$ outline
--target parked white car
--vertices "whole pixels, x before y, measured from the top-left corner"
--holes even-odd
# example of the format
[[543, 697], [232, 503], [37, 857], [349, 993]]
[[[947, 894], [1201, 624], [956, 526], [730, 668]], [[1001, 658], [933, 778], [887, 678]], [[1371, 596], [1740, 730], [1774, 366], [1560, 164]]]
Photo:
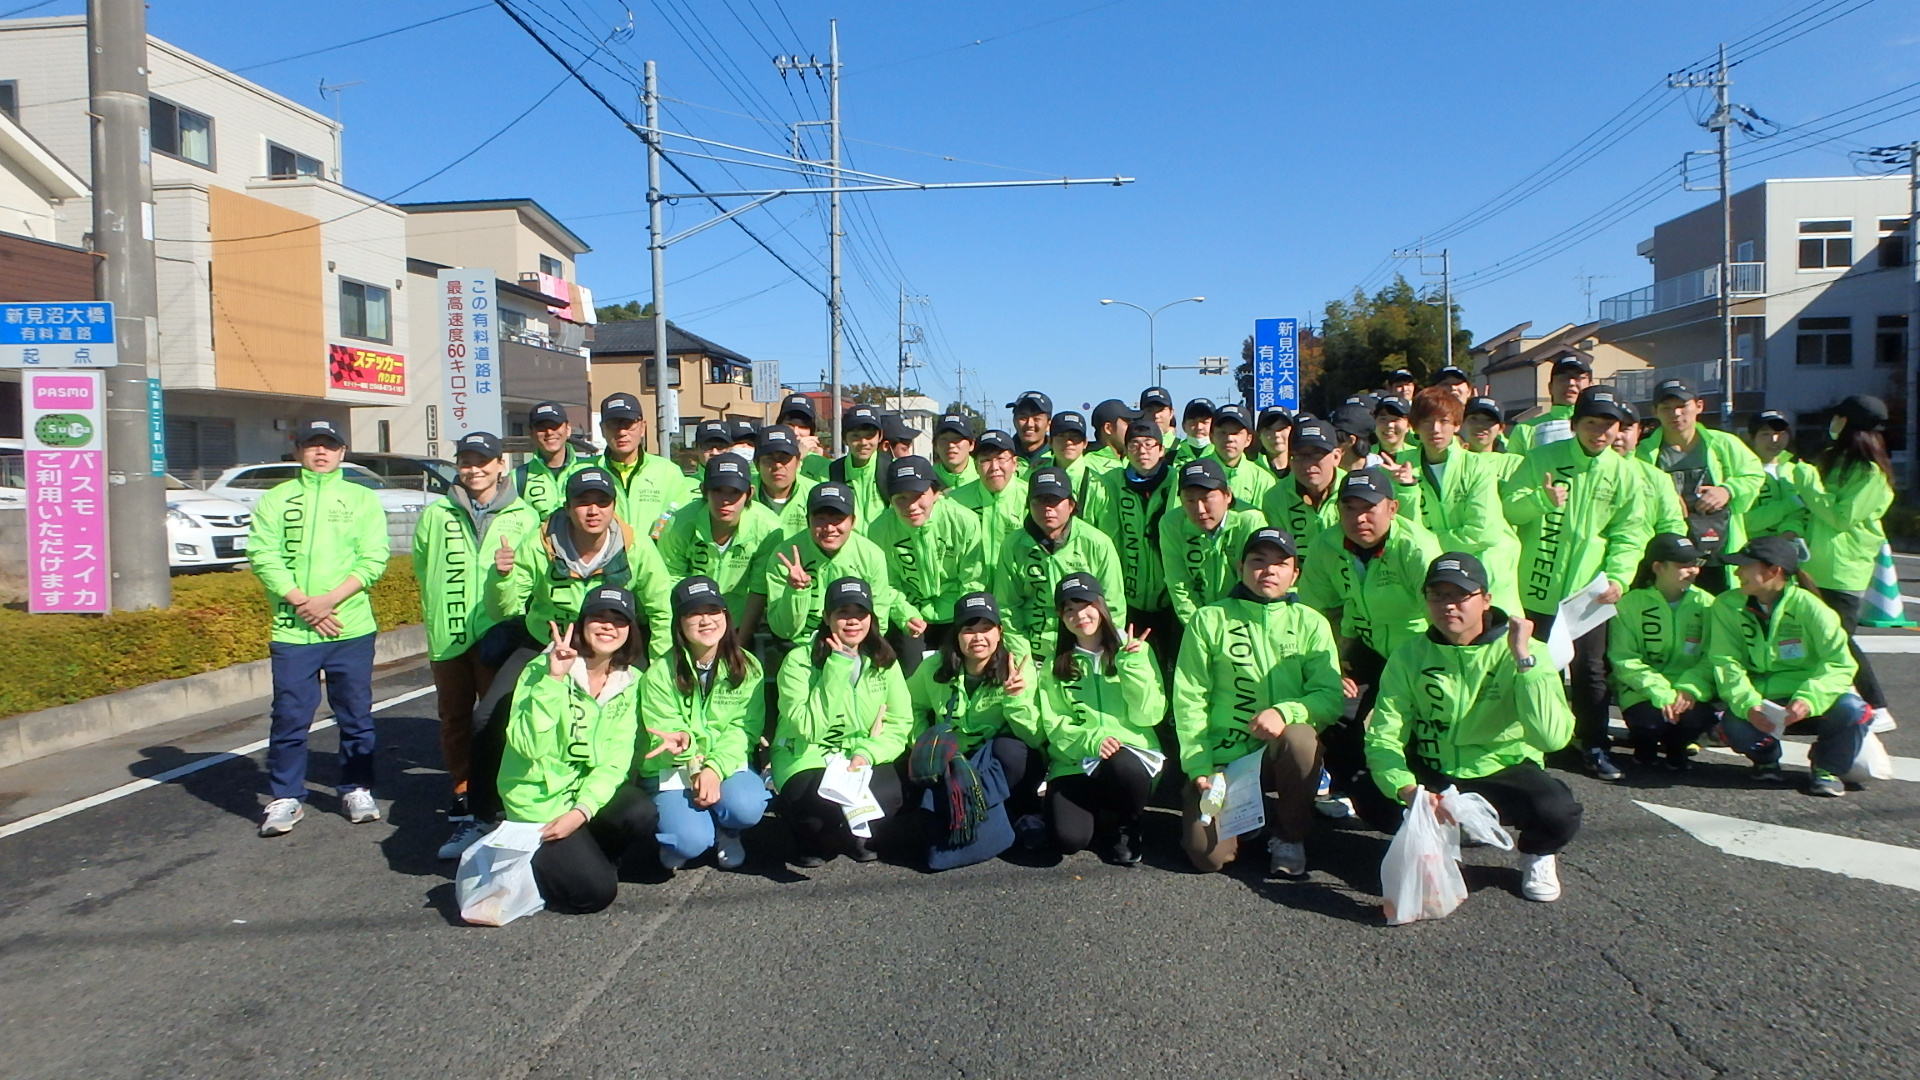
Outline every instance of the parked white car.
[[[291, 461], [236, 466], [225, 471], [207, 488], [207, 494], [241, 503], [249, 508], [255, 506], [264, 492], [294, 477], [301, 467]], [[366, 467], [344, 462], [340, 467], [343, 475], [350, 481], [375, 490], [387, 514], [417, 512], [426, 504], [438, 498], [420, 490], [395, 487]]]
[[169, 474], [165, 479], [167, 491], [167, 521], [170, 567], [176, 569], [241, 565], [248, 560], [247, 541], [252, 513], [250, 506], [193, 488]]

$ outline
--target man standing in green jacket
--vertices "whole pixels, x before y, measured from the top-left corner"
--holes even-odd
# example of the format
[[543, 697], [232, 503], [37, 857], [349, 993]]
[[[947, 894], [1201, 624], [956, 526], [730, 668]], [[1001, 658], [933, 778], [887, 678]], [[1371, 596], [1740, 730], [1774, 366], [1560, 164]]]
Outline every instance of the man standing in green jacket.
[[977, 475], [972, 456], [976, 442], [972, 423], [966, 415], [955, 413], [942, 415], [934, 430], [933, 439], [935, 472], [944, 490], [951, 491], [973, 480]]
[[1275, 482], [1274, 473], [1249, 453], [1255, 439], [1254, 424], [1244, 409], [1236, 404], [1218, 408], [1213, 415], [1210, 434], [1214, 457], [1223, 465], [1237, 507], [1258, 510]]
[[436, 692], [443, 760], [453, 790], [447, 815], [452, 834], [437, 852], [441, 859], [456, 859], [481, 833], [468, 799], [476, 703], [488, 693], [498, 667], [519, 637], [512, 622], [503, 622], [487, 600], [488, 580], [495, 575], [495, 552], [510, 551], [541, 524], [541, 516], [517, 492], [505, 474], [500, 439], [488, 432], [469, 432], [456, 443], [455, 463], [460, 481], [443, 499], [427, 505], [420, 513], [412, 545], [412, 565], [419, 590], [428, 639], [428, 655]]
[[1687, 515], [1687, 534], [1710, 560], [1698, 583], [1716, 595], [1727, 587], [1726, 570], [1711, 560], [1723, 552], [1740, 550], [1746, 540], [1743, 517], [1752, 507], [1767, 477], [1756, 456], [1737, 435], [1708, 428], [1698, 423], [1705, 404], [1683, 379], [1663, 380], [1655, 389], [1655, 408], [1661, 422], [1658, 441], [1642, 441], [1636, 455], [1669, 475]]
[[1821, 483], [1818, 472], [1812, 464], [1797, 457], [1792, 451], [1792, 420], [1780, 410], [1765, 410], [1754, 415], [1749, 424], [1749, 442], [1764, 473], [1763, 486], [1753, 505], [1744, 516], [1742, 523], [1748, 537], [1790, 532], [1804, 538], [1809, 535], [1811, 518], [1802, 491], [1819, 490]]
[[1052, 657], [1060, 626], [1055, 593], [1062, 579], [1076, 572], [1090, 573], [1099, 580], [1116, 628], [1129, 625], [1121, 563], [1110, 538], [1090, 523], [1076, 516], [1075, 490], [1065, 468], [1045, 465], [1031, 473], [1028, 483], [1028, 517], [1023, 528], [1010, 535], [993, 570], [991, 590], [1001, 602], [1008, 630], [1026, 643], [1030, 656]]
[[917, 669], [924, 651], [940, 649], [953, 631], [955, 605], [962, 596], [985, 588], [987, 572], [981, 549], [979, 517], [940, 490], [933, 463], [921, 456], [906, 456], [890, 462], [886, 479], [890, 505], [866, 535], [884, 553], [891, 582], [920, 628], [915, 632], [912, 621], [893, 643], [909, 677]]
[[1262, 509], [1268, 524], [1285, 530], [1294, 538], [1303, 558], [1321, 532], [1330, 527], [1337, 527], [1339, 506], [1335, 493], [1344, 475], [1339, 468], [1339, 440], [1331, 426], [1315, 418], [1302, 416], [1294, 425], [1288, 439], [1289, 467], [1287, 475], [1279, 477], [1264, 499]]
[[801, 442], [793, 429], [782, 423], [765, 428], [753, 456], [757, 480], [753, 500], [777, 516], [782, 534], [805, 530], [807, 524], [807, 494], [819, 481], [806, 474]]
[[341, 430], [332, 420], [309, 420], [296, 429], [295, 446], [301, 472], [265, 493], [254, 509], [248, 545], [251, 567], [265, 589], [273, 614], [270, 648], [273, 694], [268, 759], [270, 801], [259, 830], [261, 836], [285, 835], [304, 817], [308, 752], [307, 735], [319, 703], [322, 672], [339, 732], [339, 792], [344, 813], [353, 824], [379, 820], [380, 814], [370, 789], [374, 776], [375, 727], [371, 709], [371, 686], [377, 626], [367, 591], [385, 569], [391, 555], [384, 510], [373, 490], [347, 481], [338, 471], [348, 449]]
[[616, 516], [632, 528], [636, 535], [649, 543], [657, 537], [674, 510], [697, 496], [697, 489], [679, 467], [666, 458], [646, 453], [647, 426], [639, 399], [625, 392], [609, 395], [601, 404], [601, 429], [607, 448], [593, 463], [602, 467], [614, 482]]
[[1102, 474], [1090, 488], [1090, 504], [1080, 512], [1083, 519], [1096, 525], [1113, 541], [1121, 562], [1127, 606], [1137, 627], [1151, 631], [1162, 656], [1170, 655], [1164, 642], [1176, 642], [1179, 630], [1169, 607], [1160, 542], [1161, 526], [1177, 495], [1174, 470], [1169, 465], [1161, 430], [1152, 420], [1133, 419], [1126, 430], [1126, 465]]
[[747, 461], [737, 454], [723, 453], [706, 460], [701, 499], [677, 510], [657, 543], [668, 580], [674, 584], [696, 575], [712, 578], [721, 590], [742, 641], [754, 630], [743, 622], [755, 576], [764, 573], [765, 562], [781, 533], [780, 522], [773, 512], [751, 498], [752, 481]]
[[976, 477], [953, 491], [952, 496], [958, 504], [974, 511], [980, 520], [983, 562], [989, 570], [997, 564], [1006, 539], [1021, 528], [1027, 516], [1028, 482], [1021, 476], [1012, 435], [1001, 430], [988, 430], [979, 436], [972, 454]]
[[876, 634], [890, 628], [908, 628], [913, 615], [891, 583], [884, 554], [859, 531], [855, 493], [842, 481], [824, 481], [808, 492], [809, 527], [802, 532], [785, 534], [775, 544], [755, 591], [762, 595], [768, 630], [776, 637], [792, 644], [806, 644], [812, 637], [827, 612], [825, 592], [827, 584], [847, 576], [866, 581], [872, 595]]
[[884, 418], [872, 405], [855, 404], [843, 413], [842, 430], [847, 447], [846, 453], [832, 460], [828, 467], [827, 478], [847, 485], [854, 495], [856, 527], [863, 533], [884, 513], [887, 504], [883, 485], [886, 465], [890, 458], [882, 447]]
[[827, 478], [830, 460], [821, 450], [816, 409], [811, 398], [804, 394], [796, 392], [788, 395], [781, 403], [775, 418], [775, 424], [789, 427], [799, 447], [801, 475], [816, 482]]
[[1400, 646], [1388, 662], [1366, 737], [1366, 758], [1377, 792], [1392, 810], [1383, 815], [1369, 798], [1367, 817], [1385, 832], [1398, 829], [1398, 805], [1409, 803], [1420, 785], [1432, 798], [1449, 786], [1487, 798], [1504, 824], [1518, 830], [1522, 896], [1546, 903], [1561, 898], [1556, 855], [1578, 834], [1583, 810], [1566, 785], [1543, 770], [1544, 755], [1561, 749], [1571, 736], [1572, 720], [1558, 673], [1536, 653], [1539, 647], [1527, 618], [1510, 616], [1491, 604], [1485, 568], [1470, 553], [1446, 552], [1434, 560], [1426, 573], [1423, 591], [1430, 629]]
[[[1241, 507], [1231, 488], [1227, 468], [1219, 458], [1203, 458], [1187, 463], [1179, 472], [1175, 494], [1180, 510], [1168, 509], [1160, 524], [1159, 551], [1170, 607], [1178, 624], [1188, 623], [1200, 607], [1226, 597], [1239, 580], [1238, 561], [1248, 537], [1266, 523], [1260, 511]], [[1165, 646], [1177, 655], [1178, 642], [1168, 642]]]
[[1579, 356], [1567, 355], [1555, 360], [1549, 379], [1549, 406], [1544, 413], [1521, 420], [1513, 424], [1507, 438], [1506, 451], [1523, 456], [1536, 447], [1570, 438], [1573, 407], [1581, 392], [1594, 384], [1590, 362]]
[[585, 462], [571, 446], [573, 427], [564, 406], [557, 402], [547, 401], [534, 406], [528, 413], [528, 429], [537, 451], [513, 472], [512, 484], [520, 499], [534, 510], [541, 521], [565, 504], [565, 481]]

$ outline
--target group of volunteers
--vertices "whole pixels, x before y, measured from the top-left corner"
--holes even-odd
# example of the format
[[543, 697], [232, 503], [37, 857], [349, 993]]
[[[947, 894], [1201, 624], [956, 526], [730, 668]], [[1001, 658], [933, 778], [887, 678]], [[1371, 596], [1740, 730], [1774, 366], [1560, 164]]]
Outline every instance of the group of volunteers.
[[[1598, 780], [1620, 780], [1608, 724], [1617, 703], [1638, 763], [1683, 771], [1699, 742], [1715, 738], [1749, 759], [1760, 782], [1783, 781], [1781, 735], [1813, 735], [1808, 793], [1843, 795], [1869, 729], [1892, 725], [1883, 694], [1851, 638], [1893, 495], [1881, 401], [1857, 396], [1839, 404], [1817, 458], [1796, 458], [1787, 416], [1756, 414], [1745, 439], [1701, 423], [1703, 401], [1683, 380], [1660, 382], [1647, 420], [1572, 355], [1554, 363], [1547, 409], [1514, 423], [1457, 368], [1441, 368], [1423, 389], [1407, 370], [1317, 416], [1190, 400], [1179, 413], [1162, 387], [1079, 413], [1030, 390], [1011, 403], [1012, 431], [979, 430], [963, 415], [940, 416], [925, 458], [904, 418], [857, 403], [843, 413], [844, 455], [826, 457], [813, 401], [791, 394], [771, 425], [706, 421], [692, 432], [697, 476], [648, 451], [640, 401], [614, 393], [599, 408], [603, 454], [581, 456], [566, 408], [541, 403], [526, 418], [535, 453], [511, 471], [494, 434], [468, 433], [455, 446], [459, 485], [422, 512], [413, 541], [451, 797], [443, 859], [456, 858], [500, 820], [541, 825], [532, 873], [549, 910], [589, 913], [613, 902], [621, 858], [644, 842], [670, 871], [708, 854], [721, 869], [745, 864], [742, 835], [772, 810], [790, 835], [794, 866], [872, 860], [881, 837], [942, 870], [1023, 848], [1139, 862], [1144, 811], [1164, 772], [1179, 787], [1181, 848], [1195, 869], [1218, 872], [1262, 839], [1272, 875], [1303, 876], [1316, 810], [1394, 832], [1415, 793], [1454, 788], [1483, 795], [1517, 834], [1524, 896], [1548, 902], [1561, 895], [1556, 856], [1578, 833], [1583, 808], [1543, 762], [1561, 750]], [[342, 434], [317, 420], [295, 433], [301, 474], [264, 495], [253, 521], [252, 562], [274, 604], [271, 793], [260, 834], [286, 834], [304, 814], [307, 733], [324, 679], [341, 734], [339, 790], [350, 821], [375, 820], [370, 682], [374, 628], [366, 591], [387, 562], [385, 520], [372, 492], [341, 479]]]

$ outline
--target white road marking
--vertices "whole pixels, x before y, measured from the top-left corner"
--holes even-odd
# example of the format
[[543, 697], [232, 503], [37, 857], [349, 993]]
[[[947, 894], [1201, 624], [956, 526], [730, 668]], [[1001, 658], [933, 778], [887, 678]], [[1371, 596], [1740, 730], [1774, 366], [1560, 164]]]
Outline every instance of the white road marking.
[[[0, 840], [86, 810], [233, 760], [259, 752], [267, 747], [269, 740], [263, 739], [223, 752], [214, 754], [150, 777], [132, 781], [109, 790], [56, 807], [0, 827]], [[436, 687], [429, 685], [372, 704], [371, 710], [377, 712], [432, 693]], [[335, 721], [329, 718], [315, 722], [309, 730], [318, 731], [334, 726]]]
[[[1809, 767], [1811, 744], [1781, 740], [1780, 745], [1782, 753], [1781, 760], [1783, 764]], [[1920, 782], [1920, 759], [1890, 756], [1894, 769], [1894, 779], [1903, 781]], [[1707, 752], [1745, 760], [1744, 756], [1726, 747], [1702, 745], [1701, 750]]]
[[1790, 866], [1814, 869], [1920, 891], [1920, 850], [1800, 829], [1762, 823], [1635, 800], [1636, 804], [1673, 824], [1705, 844], [1734, 856]]
[[1920, 634], [1858, 634], [1853, 639], [1863, 653], [1874, 654], [1920, 654]]

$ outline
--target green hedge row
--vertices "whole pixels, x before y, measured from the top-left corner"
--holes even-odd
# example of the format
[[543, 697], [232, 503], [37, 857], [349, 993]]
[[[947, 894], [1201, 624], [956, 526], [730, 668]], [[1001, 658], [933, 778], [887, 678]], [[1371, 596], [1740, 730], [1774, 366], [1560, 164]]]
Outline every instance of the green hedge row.
[[[22, 607], [0, 608], [0, 639], [8, 643], [0, 653], [0, 716], [9, 716], [260, 659], [268, 656], [270, 608], [256, 576], [242, 571], [175, 577], [172, 609], [106, 615], [28, 615]], [[417, 587], [408, 558], [394, 558], [371, 592], [375, 613], [381, 630], [421, 621]]]

